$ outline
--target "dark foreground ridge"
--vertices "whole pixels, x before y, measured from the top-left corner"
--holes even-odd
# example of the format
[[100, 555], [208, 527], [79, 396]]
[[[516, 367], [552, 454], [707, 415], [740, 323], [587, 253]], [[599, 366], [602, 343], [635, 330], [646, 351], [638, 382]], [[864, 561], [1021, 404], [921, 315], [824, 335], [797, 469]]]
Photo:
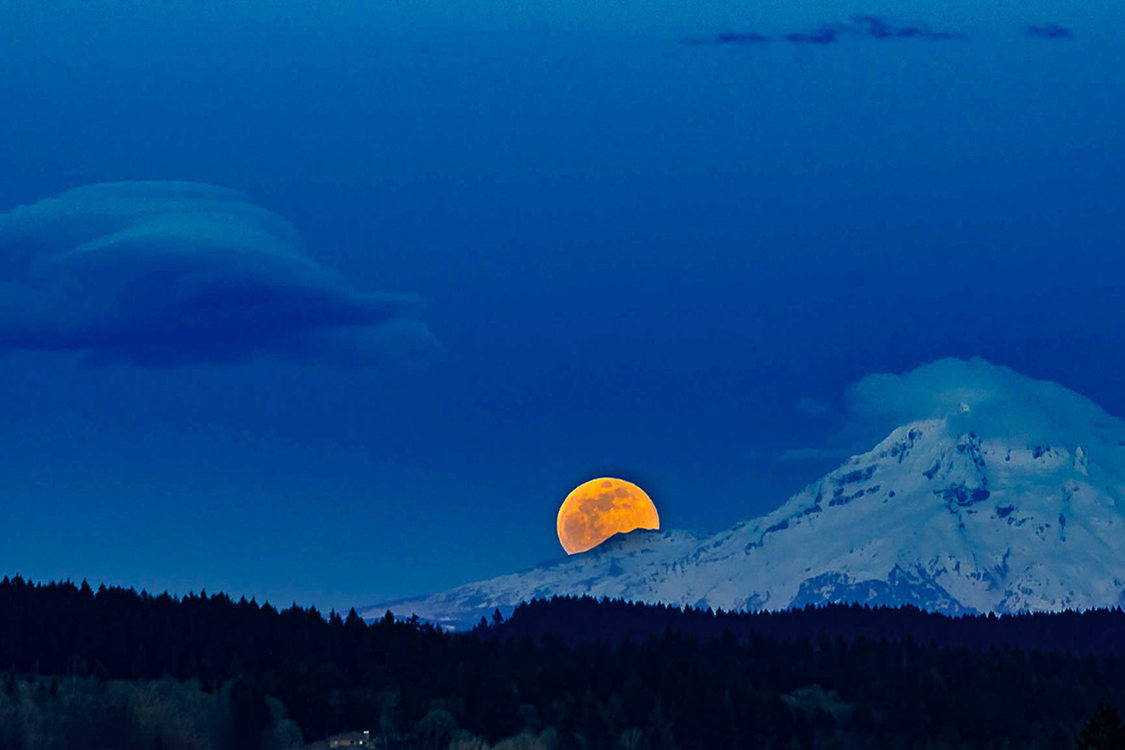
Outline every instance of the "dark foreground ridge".
[[1120, 611], [954, 619], [917, 611], [838, 606], [767, 615], [718, 613], [577, 599], [536, 602], [519, 607], [509, 620], [486, 624], [470, 634], [452, 635], [420, 622], [373, 621], [295, 606], [283, 610], [218, 594], [175, 597], [65, 583], [36, 585], [17, 578], [0, 581], [0, 724], [0, 748], [117, 748], [121, 750], [295, 747], [346, 731], [368, 731], [385, 748], [540, 748], [862, 748], [1072, 748], [1080, 731], [1105, 734], [1118, 731], [1113, 706], [1125, 706], [1124, 614]]
[[1012, 615], [964, 615], [953, 617], [906, 606], [891, 608], [848, 604], [809, 606], [804, 608], [767, 612], [727, 612], [582, 597], [557, 597], [520, 604], [503, 624], [476, 632], [506, 638], [529, 636], [536, 639], [556, 636], [571, 644], [596, 641], [617, 643], [674, 633], [700, 639], [720, 638], [728, 633], [737, 637], [762, 636], [786, 641], [819, 639], [823, 634], [834, 638], [903, 641], [979, 650], [997, 647], [1037, 651], [1064, 651], [1074, 653], [1125, 653], [1125, 613], [1120, 608]]

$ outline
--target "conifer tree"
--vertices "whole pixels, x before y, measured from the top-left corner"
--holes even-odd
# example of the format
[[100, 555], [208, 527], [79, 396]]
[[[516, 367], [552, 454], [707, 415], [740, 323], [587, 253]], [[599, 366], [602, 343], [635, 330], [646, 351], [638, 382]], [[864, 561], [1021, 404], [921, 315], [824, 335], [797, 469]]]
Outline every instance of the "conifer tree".
[[1081, 729], [1076, 740], [1076, 749], [1081, 750], [1125, 750], [1125, 726], [1120, 715], [1114, 707], [1107, 702], [1102, 702]]

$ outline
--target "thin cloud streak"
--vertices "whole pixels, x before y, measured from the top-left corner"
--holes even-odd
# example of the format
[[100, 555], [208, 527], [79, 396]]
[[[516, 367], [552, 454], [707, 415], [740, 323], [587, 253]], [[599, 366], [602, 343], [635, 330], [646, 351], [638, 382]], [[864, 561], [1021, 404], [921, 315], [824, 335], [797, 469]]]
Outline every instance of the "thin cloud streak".
[[1049, 40], [1066, 39], [1073, 37], [1072, 30], [1055, 23], [1047, 23], [1045, 24], [1025, 26], [1025, 34], [1032, 38]]
[[[846, 37], [888, 40], [943, 41], [963, 38], [964, 34], [954, 31], [934, 29], [925, 24], [901, 23], [875, 14], [858, 14], [851, 17], [849, 23], [826, 23], [811, 29], [790, 31], [782, 34], [780, 38], [792, 44], [801, 45], [823, 46], [837, 43]], [[774, 37], [755, 31], [728, 31], [705, 37], [694, 37], [681, 40], [686, 45], [758, 45], [772, 41]]]

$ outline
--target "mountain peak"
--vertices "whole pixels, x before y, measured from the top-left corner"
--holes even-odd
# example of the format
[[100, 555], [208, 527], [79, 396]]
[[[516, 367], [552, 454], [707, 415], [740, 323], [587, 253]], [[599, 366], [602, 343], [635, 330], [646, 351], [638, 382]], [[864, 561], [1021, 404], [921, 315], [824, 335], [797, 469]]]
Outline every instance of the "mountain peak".
[[616, 536], [594, 550], [521, 573], [471, 584], [434, 596], [391, 604], [393, 610], [463, 627], [496, 607], [506, 610], [523, 600], [559, 594], [606, 596], [642, 601], [732, 609], [774, 609], [828, 602], [913, 605], [950, 614], [1118, 606], [1125, 600], [1125, 425], [1092, 402], [1056, 384], [1032, 379], [982, 360], [942, 360], [902, 375], [878, 375], [863, 379], [849, 393], [849, 409], [874, 419], [904, 418], [877, 446], [851, 457], [768, 514], [710, 536], [664, 531], [645, 531]]
[[943, 418], [951, 430], [961, 433], [974, 433], [983, 438], [1033, 439], [1046, 443], [1059, 442], [1107, 443], [1117, 446], [1125, 439], [1125, 423], [1109, 414], [1091, 400], [1054, 382], [1027, 377], [1009, 368], [975, 358], [968, 360], [944, 359], [923, 365], [908, 373], [868, 375], [850, 388], [846, 397], [849, 411], [865, 419], [896, 425]]

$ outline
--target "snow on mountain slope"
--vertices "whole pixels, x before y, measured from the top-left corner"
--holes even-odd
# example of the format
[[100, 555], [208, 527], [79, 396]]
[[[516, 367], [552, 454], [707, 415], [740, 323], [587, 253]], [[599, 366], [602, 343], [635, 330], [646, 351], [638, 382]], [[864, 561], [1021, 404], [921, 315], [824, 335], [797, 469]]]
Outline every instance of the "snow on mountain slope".
[[813, 603], [855, 601], [876, 604], [912, 604], [939, 612], [1007, 612], [1114, 606], [1125, 603], [1125, 424], [1083, 397], [1053, 383], [1033, 380], [983, 361], [942, 360], [901, 376], [874, 376], [861, 381], [850, 394], [854, 410], [886, 416], [922, 416], [895, 429], [870, 451], [853, 457], [767, 515], [713, 535], [640, 531], [617, 537], [588, 552], [519, 573], [467, 585], [432, 596], [371, 607], [363, 614], [375, 617], [387, 609], [451, 626], [466, 627], [497, 607], [504, 611], [524, 600], [556, 594], [589, 595], [729, 609], [777, 609]]
[[651, 594], [665, 580], [675, 578], [682, 558], [690, 554], [702, 538], [689, 532], [640, 530], [626, 534], [618, 534], [590, 551], [544, 564], [530, 570], [463, 586], [424, 598], [394, 601], [360, 610], [362, 616], [369, 619], [381, 616], [389, 609], [399, 616], [417, 615], [422, 619], [453, 628], [471, 627], [498, 608], [506, 614], [519, 602], [561, 594], [584, 594], [658, 602]]

